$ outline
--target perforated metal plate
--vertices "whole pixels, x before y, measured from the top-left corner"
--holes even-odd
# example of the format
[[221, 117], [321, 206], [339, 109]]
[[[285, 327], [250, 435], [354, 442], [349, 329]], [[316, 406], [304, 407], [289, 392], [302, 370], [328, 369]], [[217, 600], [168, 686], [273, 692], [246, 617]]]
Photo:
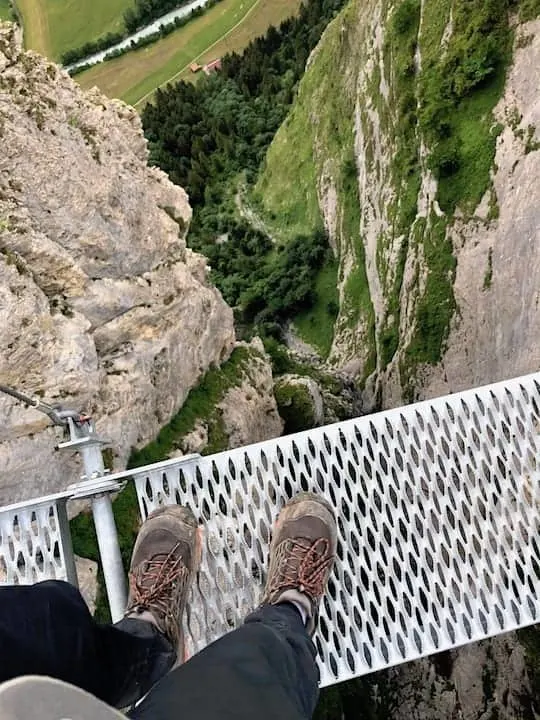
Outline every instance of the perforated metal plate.
[[0, 584], [30, 584], [49, 579], [68, 580], [76, 585], [76, 575], [66, 510], [66, 494], [64, 493], [0, 509]]
[[205, 553], [188, 624], [193, 650], [199, 649], [234, 626], [257, 604], [264, 578], [271, 524], [283, 503], [301, 488], [321, 492], [336, 507], [339, 529], [338, 559], [321, 612], [320, 627], [317, 637], [323, 685], [343, 680], [539, 621], [540, 617], [540, 587], [538, 434], [540, 430], [540, 378], [539, 374], [203, 458], [169, 462], [135, 476], [142, 517], [160, 504], [189, 504], [206, 527]]

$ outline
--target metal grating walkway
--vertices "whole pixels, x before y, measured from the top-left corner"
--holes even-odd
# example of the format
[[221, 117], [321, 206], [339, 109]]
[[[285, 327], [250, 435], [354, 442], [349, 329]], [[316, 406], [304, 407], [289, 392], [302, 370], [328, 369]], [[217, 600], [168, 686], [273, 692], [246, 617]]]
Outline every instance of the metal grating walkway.
[[321, 491], [336, 507], [339, 527], [338, 561], [321, 614], [317, 643], [321, 660], [322, 684], [330, 684], [536, 622], [540, 619], [540, 498], [538, 460], [540, 421], [540, 379], [537, 375], [361, 418], [203, 458], [193, 458], [180, 467], [177, 462], [134, 476], [143, 517], [160, 503], [186, 503], [197, 510], [206, 527], [206, 551], [189, 626], [196, 650], [239, 623], [246, 612], [256, 604], [264, 577], [269, 530], [277, 510], [287, 498], [301, 489]]
[[[270, 527], [283, 501], [302, 488], [322, 492], [335, 506], [339, 525], [338, 560], [321, 613], [316, 643], [319, 650], [323, 686], [534, 623], [540, 620], [540, 485], [539, 481], [540, 373], [203, 458], [192, 456], [109, 477], [112, 487], [124, 478], [134, 477], [143, 518], [159, 504], [188, 503], [205, 525], [205, 551], [188, 621], [188, 636], [195, 651], [233, 627], [257, 604], [264, 578]], [[0, 568], [11, 542], [4, 531], [16, 510], [0, 510]], [[69, 544], [59, 544], [61, 555]], [[25, 560], [32, 566], [35, 554]], [[64, 557], [62, 568], [71, 565]]]
[[76, 584], [77, 580], [66, 508], [66, 503], [70, 493], [64, 492], [0, 508], [0, 584], [30, 584], [50, 579], [67, 580]]

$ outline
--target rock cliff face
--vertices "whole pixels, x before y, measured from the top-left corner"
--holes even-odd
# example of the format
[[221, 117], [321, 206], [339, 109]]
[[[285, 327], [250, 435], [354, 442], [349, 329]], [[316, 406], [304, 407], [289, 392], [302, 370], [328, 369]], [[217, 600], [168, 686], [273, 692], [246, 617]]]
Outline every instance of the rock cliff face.
[[390, 706], [390, 716], [396, 720], [407, 720], [412, 717], [439, 720], [450, 718], [467, 718], [479, 720], [490, 720], [496, 717], [509, 719], [534, 717], [530, 698], [531, 690], [521, 646], [516, 643], [513, 634], [470, 645], [453, 652], [447, 652], [430, 659], [424, 659], [388, 671], [388, 678], [394, 699]]
[[[192, 430], [185, 434], [180, 442], [180, 447], [171, 454], [173, 457], [191, 453], [216, 452], [266, 440], [281, 435], [283, 428], [283, 422], [279, 414], [274, 395], [271, 363], [259, 338], [255, 338], [249, 343], [238, 343], [237, 348], [244, 351], [245, 359], [239, 364], [232, 384], [224, 390], [223, 396], [215, 405], [208, 416], [198, 418]], [[217, 439], [212, 440], [217, 434]]]
[[[306, 229], [323, 222], [339, 261], [340, 308], [329, 363], [350, 373], [364, 389], [366, 405], [387, 407], [537, 370], [540, 364], [540, 303], [540, 184], [540, 94], [536, 72], [540, 62], [540, 20], [535, 18], [535, 3], [481, 3], [366, 0], [351, 0], [329, 28], [312, 56], [295, 105], [273, 142], [255, 193], [269, 217], [292, 218]], [[487, 45], [493, 41], [500, 51], [489, 57]]]
[[283, 430], [283, 422], [278, 412], [273, 390], [272, 368], [261, 341], [256, 337], [250, 345], [251, 352], [249, 364], [243, 373], [242, 382], [229, 390], [217, 409], [223, 420], [224, 430], [228, 440], [228, 448], [234, 448], [280, 436]]
[[[92, 414], [96, 419], [99, 432], [112, 440], [117, 465], [121, 468], [132, 448], [147, 443], [174, 414], [208, 368], [225, 360], [233, 349], [234, 336], [232, 312], [208, 280], [205, 259], [186, 248], [185, 237], [191, 214], [185, 191], [171, 184], [163, 173], [148, 166], [146, 144], [136, 111], [95, 91], [85, 95], [65, 72], [32, 52], [23, 52], [13, 25], [0, 25], [0, 339], [0, 382]], [[55, 434], [45, 417], [0, 395], [0, 504], [30, 496], [55, 491], [78, 479], [79, 463], [54, 452]]]
[[[475, 222], [457, 221], [452, 231], [452, 242], [457, 260], [454, 288], [458, 313], [453, 321], [441, 364], [427, 372], [423, 381], [422, 394], [428, 396], [461, 390], [474, 385], [535, 371], [540, 368], [540, 214], [540, 88], [537, 72], [531, 72], [531, 68], [540, 68], [540, 20], [517, 27], [513, 63], [508, 72], [504, 93], [495, 110], [495, 118], [502, 128], [498, 138], [492, 175], [493, 185], [492, 193], [477, 209]], [[496, 203], [498, 217], [490, 217], [490, 200]]]

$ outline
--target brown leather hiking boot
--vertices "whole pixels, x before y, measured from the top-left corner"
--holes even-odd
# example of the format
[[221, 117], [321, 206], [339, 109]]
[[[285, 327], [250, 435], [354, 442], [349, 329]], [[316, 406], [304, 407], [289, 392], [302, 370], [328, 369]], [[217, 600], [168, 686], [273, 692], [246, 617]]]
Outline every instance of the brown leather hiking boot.
[[129, 574], [129, 596], [125, 616], [147, 620], [154, 623], [173, 645], [178, 655], [184, 651], [182, 624], [182, 618], [191, 582], [199, 566], [201, 553], [201, 537], [195, 517], [189, 508], [174, 506], [167, 506], [158, 509], [151, 513], [141, 527], [134, 547]]
[[328, 579], [334, 563], [337, 540], [337, 528], [333, 510], [326, 500], [315, 494], [309, 493], [300, 493], [283, 507], [275, 524], [271, 543], [269, 569], [262, 604], [277, 604], [285, 602], [294, 602], [306, 610], [308, 632], [312, 635], [315, 629], [319, 602], [325, 591]]

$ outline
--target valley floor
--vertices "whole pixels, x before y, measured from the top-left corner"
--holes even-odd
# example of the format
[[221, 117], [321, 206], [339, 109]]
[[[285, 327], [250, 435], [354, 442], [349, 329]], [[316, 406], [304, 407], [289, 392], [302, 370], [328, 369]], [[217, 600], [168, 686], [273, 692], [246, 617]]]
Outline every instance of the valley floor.
[[167, 37], [153, 44], [98, 65], [76, 76], [77, 80], [84, 89], [97, 86], [109, 97], [116, 97], [141, 108], [144, 103], [149, 100], [157, 88], [176, 80], [194, 77], [189, 68], [192, 62], [203, 64], [231, 52], [241, 51], [255, 38], [264, 34], [270, 25], [278, 25], [285, 19], [296, 13], [301, 4], [301, 0], [223, 0], [202, 16], [193, 20]]
[[0, 20], [7, 20], [11, 19], [11, 9], [8, 0], [0, 0]]

